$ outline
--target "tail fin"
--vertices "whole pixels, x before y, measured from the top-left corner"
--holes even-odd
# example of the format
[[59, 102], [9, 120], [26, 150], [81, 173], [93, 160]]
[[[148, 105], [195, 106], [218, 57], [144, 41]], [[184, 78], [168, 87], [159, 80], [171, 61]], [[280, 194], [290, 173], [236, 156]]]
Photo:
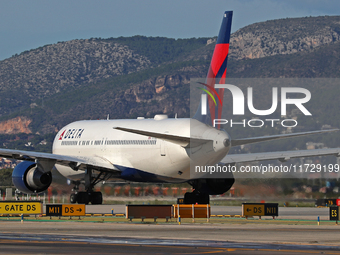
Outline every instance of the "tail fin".
[[[202, 99], [198, 109], [196, 113], [193, 118], [205, 123], [209, 125], [213, 125], [213, 119], [221, 119], [222, 111], [223, 98], [224, 94], [224, 89], [214, 89], [214, 84], [224, 84], [225, 82], [227, 67], [227, 62], [229, 49], [229, 45], [231, 29], [233, 11], [226, 11], [224, 15], [212, 58], [207, 76], [206, 83], [202, 85], [204, 85], [209, 95], [206, 105], [202, 105]], [[215, 100], [213, 93], [217, 96], [218, 100]], [[205, 106], [208, 109], [204, 109]], [[207, 114], [201, 114], [205, 112]], [[217, 128], [220, 129], [219, 125]]]

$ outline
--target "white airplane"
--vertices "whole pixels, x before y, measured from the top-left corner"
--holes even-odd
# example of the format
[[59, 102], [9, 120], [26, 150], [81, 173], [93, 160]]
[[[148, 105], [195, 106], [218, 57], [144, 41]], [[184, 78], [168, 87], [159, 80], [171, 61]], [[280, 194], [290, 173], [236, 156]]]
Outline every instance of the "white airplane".
[[[103, 200], [101, 192], [94, 192], [93, 188], [97, 183], [111, 178], [137, 182], [178, 183], [188, 182], [195, 191], [186, 193], [184, 199], [184, 203], [209, 203], [209, 195], [222, 194], [230, 189], [235, 181], [231, 172], [223, 178], [206, 178], [206, 175], [194, 175], [190, 173], [190, 165], [232, 164], [251, 161], [325, 155], [335, 155], [339, 156], [340, 148], [320, 150], [294, 151], [229, 155], [230, 147], [246, 144], [271, 140], [327, 132], [318, 131], [240, 139], [235, 140], [230, 137], [227, 132], [212, 126], [211, 118], [215, 110], [208, 101], [207, 109], [209, 113], [203, 116], [199, 109], [193, 118], [169, 118], [165, 115], [157, 115], [151, 119], [142, 118], [117, 120], [87, 120], [74, 122], [60, 129], [53, 142], [52, 154], [36, 152], [4, 149], [0, 149], [0, 156], [22, 160], [14, 169], [12, 179], [17, 189], [25, 193], [39, 193], [45, 191], [50, 185], [52, 181], [51, 171], [54, 167], [74, 184], [75, 193], [71, 194], [70, 202], [101, 204]], [[207, 80], [223, 84], [225, 79], [232, 15], [231, 11], [225, 12], [209, 70]], [[79, 192], [79, 184], [85, 185], [85, 192]]]

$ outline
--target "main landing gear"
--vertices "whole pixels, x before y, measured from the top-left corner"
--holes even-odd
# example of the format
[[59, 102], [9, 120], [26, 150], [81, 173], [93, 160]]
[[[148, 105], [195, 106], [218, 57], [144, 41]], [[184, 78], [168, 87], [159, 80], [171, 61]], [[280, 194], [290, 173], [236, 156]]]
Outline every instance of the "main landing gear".
[[203, 193], [197, 192], [199, 191], [194, 190], [193, 192], [189, 192], [185, 193], [184, 198], [184, 204], [209, 204], [210, 202], [209, 194]]
[[194, 188], [193, 192], [189, 192], [185, 194], [184, 199], [184, 204], [209, 204], [209, 194], [214, 195], [218, 195], [222, 194], [226, 192], [231, 188], [234, 183], [235, 180], [232, 173], [229, 173], [227, 177], [227, 178], [220, 179], [222, 178], [211, 179], [213, 178], [202, 179], [198, 179], [187, 182]]
[[102, 193], [93, 191], [93, 187], [99, 182], [103, 180], [107, 179], [108, 175], [103, 172], [100, 172], [97, 177], [93, 177], [92, 174], [92, 169], [88, 168], [90, 169], [86, 169], [85, 174], [85, 190], [87, 191], [79, 191], [79, 189], [80, 181], [74, 181], [75, 186], [73, 189], [75, 192], [70, 195], [70, 203], [87, 204], [102, 204], [103, 200]]
[[85, 204], [89, 204], [91, 201], [91, 204], [102, 204], [103, 202], [102, 193], [100, 192], [90, 192], [92, 193], [84, 192], [79, 192], [75, 193], [72, 193], [70, 196], [70, 202], [72, 203]]

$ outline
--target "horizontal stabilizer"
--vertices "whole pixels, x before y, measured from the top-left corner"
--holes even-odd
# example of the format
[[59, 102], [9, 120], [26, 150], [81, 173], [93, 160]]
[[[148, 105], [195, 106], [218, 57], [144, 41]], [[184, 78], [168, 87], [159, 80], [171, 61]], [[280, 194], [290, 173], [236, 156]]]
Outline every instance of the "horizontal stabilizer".
[[161, 133], [154, 132], [141, 130], [132, 129], [120, 127], [114, 127], [114, 129], [141, 135], [152, 137], [160, 139], [177, 144], [183, 147], [195, 147], [206, 143], [210, 141], [212, 140], [193, 138], [169, 134]]
[[279, 139], [290, 138], [299, 136], [303, 136], [308, 135], [325, 133], [330, 132], [338, 131], [340, 129], [333, 129], [329, 130], [323, 130], [306, 132], [294, 133], [290, 134], [286, 134], [267, 136], [257, 137], [238, 139], [233, 139], [231, 140], [231, 144], [233, 147], [236, 146], [244, 145], [254, 143], [267, 141]]
[[340, 155], [340, 148], [331, 148], [330, 149], [326, 149], [304, 150], [288, 151], [268, 152], [260, 153], [238, 154], [230, 154], [226, 156], [222, 159], [221, 163], [226, 164], [230, 164], [248, 162], [256, 161], [273, 160], [280, 160], [282, 163], [292, 158], [308, 157], [333, 155], [339, 157]]

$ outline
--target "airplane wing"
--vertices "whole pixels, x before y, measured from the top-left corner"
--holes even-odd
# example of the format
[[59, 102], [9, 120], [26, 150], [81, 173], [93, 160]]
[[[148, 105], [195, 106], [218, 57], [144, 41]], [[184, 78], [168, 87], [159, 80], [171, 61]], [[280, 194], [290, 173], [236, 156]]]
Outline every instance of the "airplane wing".
[[68, 166], [75, 170], [85, 170], [87, 166], [91, 166], [94, 169], [106, 171], [121, 171], [112, 165], [113, 164], [106, 159], [98, 156], [87, 157], [79, 156], [72, 156], [62, 155], [47, 153], [28, 151], [17, 150], [5, 149], [0, 149], [0, 157], [13, 158], [13, 159], [29, 161], [35, 161], [36, 159], [45, 160], [49, 160], [53, 161], [57, 164]]
[[300, 136], [316, 134], [320, 134], [322, 133], [338, 131], [340, 129], [331, 129], [329, 130], [324, 130], [305, 132], [295, 133], [287, 134], [275, 135], [269, 136], [255, 137], [239, 139], [232, 139], [231, 142], [232, 147], [242, 145], [254, 143], [267, 141], [279, 139], [290, 138]]
[[272, 160], [279, 160], [282, 162], [286, 161], [292, 158], [308, 157], [333, 155], [339, 157], [340, 157], [340, 148], [331, 148], [329, 149], [325, 149], [305, 150], [287, 151], [269, 152], [261, 153], [239, 154], [230, 154], [224, 157], [221, 161], [221, 163], [226, 164], [240, 163], [247, 162], [255, 161]]

